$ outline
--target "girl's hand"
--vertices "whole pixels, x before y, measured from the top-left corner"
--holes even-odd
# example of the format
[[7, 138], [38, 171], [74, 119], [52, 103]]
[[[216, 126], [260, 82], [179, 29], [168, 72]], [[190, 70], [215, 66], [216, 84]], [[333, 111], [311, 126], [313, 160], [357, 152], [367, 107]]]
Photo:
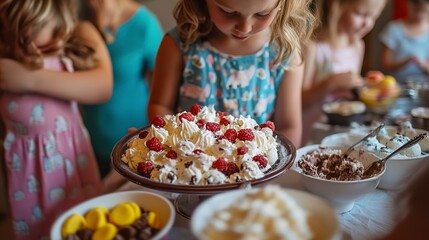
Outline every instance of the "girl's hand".
[[342, 73], [332, 74], [330, 75], [325, 79], [328, 92], [337, 91], [350, 90], [354, 88], [359, 87], [363, 85], [363, 80], [361, 76], [357, 74], [350, 72], [345, 72], [347, 73]]
[[429, 60], [425, 61], [427, 62], [422, 61], [419, 59], [417, 59], [416, 62], [419, 67], [426, 73], [429, 73]]
[[32, 83], [30, 75], [35, 72], [27, 68], [22, 64], [14, 60], [2, 58], [0, 58], [0, 90], [15, 92], [25, 92], [30, 91]]

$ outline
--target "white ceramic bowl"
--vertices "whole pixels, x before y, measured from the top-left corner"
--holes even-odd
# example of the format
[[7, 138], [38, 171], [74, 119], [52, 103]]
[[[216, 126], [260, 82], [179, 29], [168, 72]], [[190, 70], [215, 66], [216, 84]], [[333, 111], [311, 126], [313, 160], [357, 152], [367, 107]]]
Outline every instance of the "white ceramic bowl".
[[[418, 157], [408, 158], [405, 159], [395, 156], [390, 159], [386, 162], [386, 169], [385, 173], [381, 178], [380, 185], [379, 183], [378, 188], [388, 190], [399, 190], [405, 188], [407, 184], [411, 183], [411, 180], [417, 171], [422, 168], [429, 163], [429, 154], [424, 154]], [[328, 146], [333, 146], [338, 145], [349, 146], [354, 143], [355, 143], [356, 139], [350, 137], [348, 133], [338, 133], [326, 137], [321, 141], [321, 145]], [[396, 132], [396, 127], [390, 126], [385, 127], [389, 134]], [[417, 134], [421, 133], [426, 132], [425, 130], [415, 129]]]
[[64, 213], [55, 221], [51, 229], [51, 239], [56, 240], [62, 239], [61, 230], [62, 225], [66, 218], [75, 213], [83, 215], [92, 208], [103, 206], [109, 209], [120, 203], [127, 202], [134, 202], [141, 207], [146, 210], [154, 211], [160, 220], [159, 222], [161, 227], [159, 232], [151, 239], [153, 240], [168, 239], [168, 235], [173, 225], [175, 218], [175, 209], [171, 202], [163, 196], [153, 193], [141, 191], [123, 191], [125, 192], [120, 192], [108, 194], [93, 198], [75, 206]]
[[[284, 191], [288, 194], [309, 214], [308, 221], [309, 227], [313, 233], [314, 239], [327, 239], [334, 240], [341, 239], [341, 229], [339, 221], [334, 209], [324, 200], [321, 198], [312, 194], [302, 191], [283, 188], [282, 191]], [[197, 207], [193, 213], [191, 220], [191, 229], [193, 234], [200, 240], [208, 240], [204, 236], [203, 231], [216, 212], [229, 207], [232, 204], [238, 201], [249, 191], [253, 191], [257, 190], [254, 188], [249, 190], [243, 189], [230, 191], [216, 195], [206, 200]]]
[[[298, 162], [302, 156], [311, 151], [318, 149], [320, 145], [316, 143], [315, 145], [311, 145], [300, 148], [297, 152], [297, 157], [291, 169], [301, 174], [304, 187], [311, 192], [328, 200], [335, 208], [337, 213], [342, 213], [350, 211], [353, 208], [355, 200], [376, 189], [380, 181], [380, 177], [384, 174], [384, 170], [376, 176], [362, 180], [346, 181], [341, 181], [329, 180], [311, 176], [304, 174], [302, 170], [298, 165]], [[374, 161], [379, 160], [374, 156], [369, 154], [362, 157], [358, 157], [356, 152], [352, 152], [350, 156], [362, 162], [364, 168]], [[335, 149], [340, 149], [344, 152], [347, 148], [343, 146], [331, 146]]]

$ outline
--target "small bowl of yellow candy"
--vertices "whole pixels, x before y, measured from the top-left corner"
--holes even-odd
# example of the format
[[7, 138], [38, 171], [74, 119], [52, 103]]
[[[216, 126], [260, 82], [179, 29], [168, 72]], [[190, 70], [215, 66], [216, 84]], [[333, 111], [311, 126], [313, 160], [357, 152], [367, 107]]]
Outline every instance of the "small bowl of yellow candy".
[[55, 222], [51, 230], [51, 239], [78, 240], [84, 240], [89, 239], [93, 240], [134, 239], [166, 239], [175, 219], [175, 209], [169, 200], [157, 194], [148, 192], [138, 191], [127, 191], [109, 194], [94, 198], [77, 205], [61, 215]]

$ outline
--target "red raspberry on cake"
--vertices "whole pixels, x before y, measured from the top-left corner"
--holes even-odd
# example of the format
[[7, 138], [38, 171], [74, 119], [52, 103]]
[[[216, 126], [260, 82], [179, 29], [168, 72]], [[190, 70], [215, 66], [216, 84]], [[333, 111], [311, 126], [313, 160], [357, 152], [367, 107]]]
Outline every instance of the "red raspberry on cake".
[[259, 168], [262, 169], [266, 167], [268, 163], [267, 157], [266, 159], [262, 154], [261, 156], [260, 154], [255, 156], [251, 159], [254, 161], [258, 164]]
[[221, 117], [220, 122], [220, 124], [226, 126], [230, 124], [231, 123], [227, 118], [223, 117]]
[[146, 146], [151, 150], [157, 152], [159, 152], [163, 150], [163, 146], [161, 142], [158, 138], [154, 137], [152, 138], [146, 142]]
[[202, 106], [198, 104], [194, 104], [191, 108], [190, 111], [194, 116], [198, 115], [198, 114], [202, 108]]
[[150, 161], [142, 161], [144, 162], [139, 162], [137, 166], [137, 172], [143, 176], [150, 178], [151, 173], [154, 168], [153, 163]]
[[266, 123], [260, 124], [260, 127], [261, 129], [267, 127], [271, 129], [273, 132], [275, 129], [275, 124], [271, 121], [267, 121]]
[[212, 122], [208, 122], [205, 124], [205, 128], [210, 131], [214, 133], [218, 131], [220, 131], [221, 127], [218, 123]]
[[248, 152], [248, 148], [244, 146], [237, 148], [237, 154], [239, 155], [243, 155], [247, 153]]
[[227, 129], [224, 134], [224, 137], [232, 143], [235, 143], [237, 136], [238, 135], [236, 130], [234, 129]]
[[235, 173], [239, 172], [239, 169], [237, 165], [233, 162], [228, 162], [227, 164], [227, 168], [222, 172], [227, 176], [229, 176]]
[[166, 124], [165, 120], [160, 116], [158, 115], [154, 117], [152, 121], [152, 123], [155, 127], [160, 128], [164, 127]]
[[205, 125], [206, 121], [204, 119], [200, 119], [197, 121], [197, 125], [200, 129], [201, 128]]
[[177, 153], [173, 150], [169, 150], [166, 155], [167, 158], [173, 159], [177, 159]]
[[185, 112], [179, 115], [179, 119], [182, 123], [183, 119], [185, 119], [191, 122], [192, 121], [194, 121], [194, 115], [193, 117], [192, 113], [188, 112]]
[[228, 165], [227, 161], [223, 158], [221, 158], [223, 157], [219, 158], [212, 163], [212, 167], [222, 172], [226, 170], [228, 166]]
[[142, 139], [146, 138], [149, 133], [148, 131], [141, 131], [138, 136], [141, 140]]
[[242, 141], [250, 141], [254, 140], [254, 135], [252, 129], [240, 129], [238, 133], [238, 139], [240, 139]]

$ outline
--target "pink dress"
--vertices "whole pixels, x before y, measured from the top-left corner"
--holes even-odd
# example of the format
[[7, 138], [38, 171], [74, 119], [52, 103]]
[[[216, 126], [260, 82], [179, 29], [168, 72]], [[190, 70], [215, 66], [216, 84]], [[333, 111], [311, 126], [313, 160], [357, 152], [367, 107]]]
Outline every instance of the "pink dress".
[[[316, 42], [316, 62], [315, 64], [316, 68], [314, 84], [320, 81], [331, 73], [340, 73], [349, 72], [360, 73], [363, 59], [362, 52], [363, 46], [359, 43], [346, 48], [336, 49], [332, 49], [330, 45], [326, 42]], [[303, 132], [302, 145], [305, 145], [311, 139], [312, 127], [313, 124], [318, 121], [325, 121], [321, 109], [322, 103], [304, 109], [303, 114]], [[353, 96], [349, 90], [345, 92], [336, 92], [332, 93], [325, 98], [324, 102], [330, 102], [340, 98], [351, 99]]]
[[[38, 239], [49, 235], [51, 225], [59, 215], [70, 207], [100, 193], [101, 186], [95, 158], [87, 131], [82, 122], [76, 101], [69, 101], [36, 94], [18, 94], [7, 92], [0, 92], [1, 116], [5, 130], [5, 135], [3, 139], [3, 157], [5, 164], [10, 212], [13, 223], [15, 239]], [[61, 60], [57, 57], [50, 57], [45, 59], [45, 68], [59, 71], [72, 70], [71, 62], [67, 59]]]

